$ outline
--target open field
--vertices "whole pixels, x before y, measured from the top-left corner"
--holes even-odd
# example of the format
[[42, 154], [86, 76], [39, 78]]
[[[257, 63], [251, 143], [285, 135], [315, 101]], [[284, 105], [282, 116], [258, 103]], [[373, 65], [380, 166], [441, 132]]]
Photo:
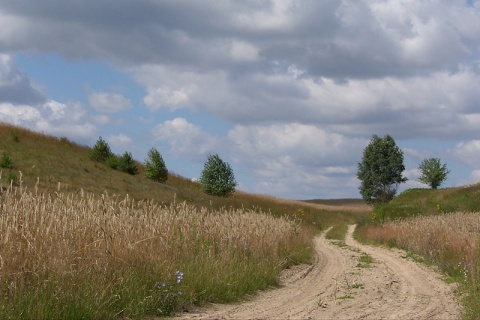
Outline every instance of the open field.
[[179, 308], [208, 301], [227, 302], [253, 291], [277, 284], [279, 273], [283, 267], [297, 260], [305, 262], [311, 257], [308, 251], [310, 237], [296, 222], [249, 210], [229, 209], [214, 211], [196, 208], [183, 202], [163, 206], [151, 201], [137, 201], [133, 199], [80, 193], [75, 195], [60, 192], [44, 193], [14, 187], [4, 190], [0, 200], [0, 318], [112, 318], [116, 316], [168, 315]]

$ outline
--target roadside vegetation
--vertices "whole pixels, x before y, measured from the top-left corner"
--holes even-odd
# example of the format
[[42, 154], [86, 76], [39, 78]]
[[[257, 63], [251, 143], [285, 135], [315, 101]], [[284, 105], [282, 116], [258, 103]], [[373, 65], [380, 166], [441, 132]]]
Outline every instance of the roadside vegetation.
[[107, 319], [167, 316], [183, 310], [194, 312], [196, 307], [208, 302], [230, 302], [261, 289], [277, 285], [281, 270], [295, 264], [310, 262], [313, 250], [312, 237], [330, 226], [353, 223], [370, 212], [369, 206], [342, 206], [290, 201], [264, 195], [253, 195], [236, 190], [226, 198], [203, 193], [200, 184], [166, 170], [163, 161], [156, 161], [162, 172], [160, 180], [149, 177], [150, 168], [135, 160], [126, 152], [127, 163], [136, 167], [136, 174], [126, 174], [111, 167], [109, 160], [112, 155], [106, 143], [98, 145], [107, 150], [108, 157], [99, 161], [92, 157], [92, 148], [76, 144], [63, 137], [59, 138], [44, 135], [6, 124], [0, 124], [0, 155], [4, 155], [0, 183], [0, 318], [88, 318]]
[[356, 238], [364, 242], [375, 242], [404, 249], [408, 252], [408, 256], [436, 267], [450, 277], [450, 281], [459, 282], [458, 295], [464, 307], [464, 319], [480, 319], [480, 184], [463, 187], [446, 189], [412, 189], [404, 192], [387, 204], [376, 206], [370, 219], [366, 220], [357, 228]]

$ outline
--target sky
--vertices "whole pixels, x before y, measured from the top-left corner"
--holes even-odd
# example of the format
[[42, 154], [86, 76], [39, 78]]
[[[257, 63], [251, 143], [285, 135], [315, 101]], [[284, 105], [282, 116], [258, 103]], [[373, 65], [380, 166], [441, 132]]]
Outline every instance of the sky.
[[157, 148], [170, 171], [192, 179], [198, 179], [209, 154], [217, 154], [232, 167], [240, 190], [290, 199], [339, 198], [359, 198], [358, 163], [373, 135], [391, 135], [404, 154], [406, 182], [398, 190], [427, 186], [420, 183], [418, 165], [425, 158], [440, 158], [451, 171], [443, 187], [461, 186], [479, 182], [480, 175], [480, 0], [199, 0], [18, 0], [0, 0], [0, 121], [29, 128], [34, 131], [69, 139], [83, 145], [93, 146], [101, 136], [116, 154], [131, 152], [135, 159], [144, 162], [150, 148]]

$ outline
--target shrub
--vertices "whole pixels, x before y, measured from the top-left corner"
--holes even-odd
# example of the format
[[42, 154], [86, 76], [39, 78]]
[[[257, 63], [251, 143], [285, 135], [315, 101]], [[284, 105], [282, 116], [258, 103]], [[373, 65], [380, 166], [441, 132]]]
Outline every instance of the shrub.
[[115, 170], [117, 170], [119, 166], [119, 157], [113, 154], [111, 154], [107, 159], [105, 162], [106, 165]]
[[202, 191], [207, 194], [226, 197], [235, 191], [236, 183], [233, 171], [228, 163], [224, 162], [218, 155], [210, 155], [204, 166], [199, 182], [200, 182]]
[[11, 183], [16, 184], [17, 180], [17, 176], [15, 172], [9, 172], [7, 176], [7, 180], [9, 184]]
[[91, 150], [89, 155], [90, 159], [95, 161], [102, 162], [106, 162], [113, 154], [107, 142], [105, 142], [100, 136], [96, 143]]
[[165, 163], [160, 153], [155, 149], [153, 148], [148, 151], [148, 160], [145, 161], [145, 176], [149, 179], [160, 182], [166, 182], [168, 178], [168, 171], [166, 167]]
[[13, 163], [11, 159], [8, 155], [4, 153], [2, 157], [0, 159], [0, 168], [11, 169], [13, 168]]
[[138, 173], [138, 169], [134, 160], [131, 153], [129, 152], [125, 152], [118, 160], [118, 170], [124, 172], [134, 175]]
[[10, 130], [10, 135], [13, 142], [17, 143], [20, 142], [19, 136], [17, 132], [13, 130], [11, 132]]

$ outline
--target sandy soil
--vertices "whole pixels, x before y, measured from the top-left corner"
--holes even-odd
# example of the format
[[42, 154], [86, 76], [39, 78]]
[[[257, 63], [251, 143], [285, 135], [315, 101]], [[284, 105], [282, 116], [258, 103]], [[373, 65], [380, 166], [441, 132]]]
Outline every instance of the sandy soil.
[[[251, 299], [238, 304], [228, 305], [211, 305], [195, 313], [184, 313], [178, 316], [182, 318], [213, 319], [456, 319], [460, 318], [460, 309], [453, 295], [454, 285], [445, 283], [439, 274], [427, 267], [405, 258], [405, 252], [374, 246], [365, 246], [354, 240], [352, 236], [355, 226], [350, 226], [344, 244], [327, 240], [321, 235], [315, 239], [317, 256], [314, 264], [310, 266], [300, 266], [287, 270], [283, 275], [281, 288], [260, 292]], [[359, 259], [367, 254], [374, 259], [373, 263], [362, 264]]]

